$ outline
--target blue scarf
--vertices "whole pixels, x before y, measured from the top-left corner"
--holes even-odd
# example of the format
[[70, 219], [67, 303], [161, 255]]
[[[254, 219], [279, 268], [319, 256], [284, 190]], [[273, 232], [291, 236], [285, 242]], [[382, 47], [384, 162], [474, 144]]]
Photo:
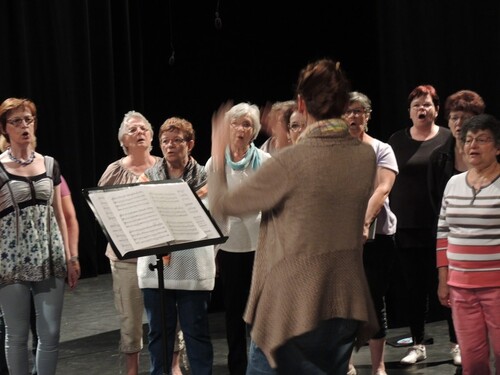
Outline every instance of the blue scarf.
[[232, 162], [231, 157], [229, 146], [226, 149], [225, 154], [226, 164], [230, 166], [234, 170], [242, 170], [246, 168], [250, 165], [255, 170], [259, 168], [261, 164], [261, 159], [258, 150], [252, 142], [250, 146], [243, 159], [237, 162]]

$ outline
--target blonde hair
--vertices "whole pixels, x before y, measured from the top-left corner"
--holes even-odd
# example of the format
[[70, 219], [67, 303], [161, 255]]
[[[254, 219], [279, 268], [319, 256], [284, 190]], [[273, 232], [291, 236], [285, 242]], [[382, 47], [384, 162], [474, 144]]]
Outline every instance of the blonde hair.
[[7, 133], [6, 132], [7, 118], [7, 113], [10, 111], [20, 109], [28, 109], [31, 113], [34, 118], [34, 129], [36, 132], [37, 126], [37, 112], [35, 104], [31, 100], [22, 98], [9, 98], [0, 103], [0, 126], [2, 134], [4, 135], [8, 142], [10, 141]]
[[[7, 150], [10, 146], [10, 144], [7, 139], [2, 133], [0, 136], [0, 152], [3, 152]], [[33, 136], [32, 145], [33, 149], [36, 149], [37, 143], [37, 141], [36, 136]]]
[[9, 143], [3, 134], [1, 135], [0, 136], [0, 152], [2, 152], [6, 151], [9, 146]]

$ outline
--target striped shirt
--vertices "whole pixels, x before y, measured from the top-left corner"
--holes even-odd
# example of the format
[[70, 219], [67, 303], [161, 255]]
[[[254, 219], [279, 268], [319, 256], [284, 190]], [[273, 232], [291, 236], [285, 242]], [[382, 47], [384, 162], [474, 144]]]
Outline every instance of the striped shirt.
[[477, 191], [466, 182], [467, 171], [451, 177], [445, 189], [438, 223], [437, 242], [437, 267], [448, 267], [448, 285], [464, 288], [500, 287], [500, 178], [496, 178], [491, 184]]

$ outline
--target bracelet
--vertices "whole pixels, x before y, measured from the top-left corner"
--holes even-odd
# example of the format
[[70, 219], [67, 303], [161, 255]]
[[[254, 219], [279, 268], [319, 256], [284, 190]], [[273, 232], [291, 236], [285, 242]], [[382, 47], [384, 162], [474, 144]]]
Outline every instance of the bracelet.
[[79, 257], [77, 256], [71, 256], [70, 259], [71, 262], [77, 262], [79, 261]]

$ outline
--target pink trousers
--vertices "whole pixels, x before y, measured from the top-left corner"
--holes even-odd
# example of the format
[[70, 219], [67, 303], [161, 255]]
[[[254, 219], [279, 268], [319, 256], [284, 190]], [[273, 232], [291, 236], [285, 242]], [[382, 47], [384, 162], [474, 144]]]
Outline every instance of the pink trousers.
[[490, 367], [490, 347], [492, 348], [496, 367], [495, 375], [500, 375], [500, 287], [464, 289], [450, 286], [450, 298], [454, 324], [461, 351], [463, 375], [487, 375], [493, 373]]

